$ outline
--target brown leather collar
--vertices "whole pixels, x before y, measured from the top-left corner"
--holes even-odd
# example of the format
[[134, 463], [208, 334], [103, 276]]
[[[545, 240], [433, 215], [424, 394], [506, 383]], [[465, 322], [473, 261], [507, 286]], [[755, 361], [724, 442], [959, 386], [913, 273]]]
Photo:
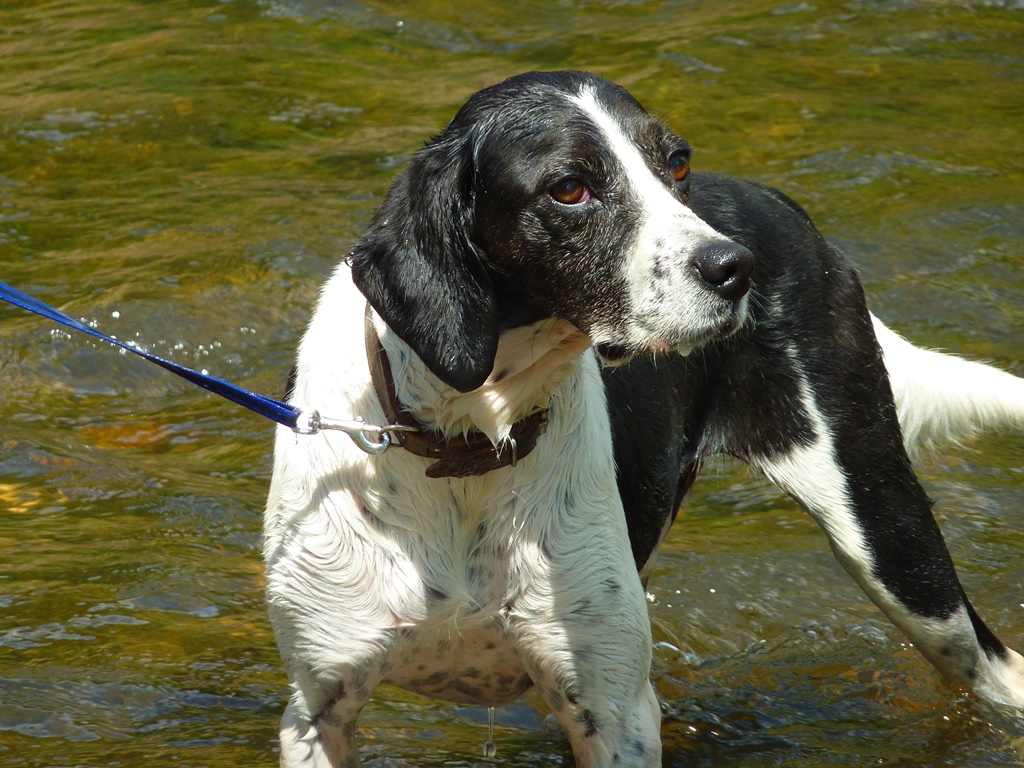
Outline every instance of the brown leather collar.
[[380, 341], [372, 320], [370, 307], [368, 305], [365, 331], [367, 356], [374, 388], [389, 423], [399, 424], [414, 431], [393, 432], [395, 443], [413, 454], [435, 460], [424, 472], [428, 477], [435, 478], [478, 476], [506, 466], [514, 466], [534, 449], [539, 438], [546, 430], [549, 415], [546, 409], [537, 411], [515, 423], [508, 438], [496, 448], [484, 433], [474, 430], [465, 435], [451, 438], [420, 423], [404, 409], [398, 399], [388, 356]]

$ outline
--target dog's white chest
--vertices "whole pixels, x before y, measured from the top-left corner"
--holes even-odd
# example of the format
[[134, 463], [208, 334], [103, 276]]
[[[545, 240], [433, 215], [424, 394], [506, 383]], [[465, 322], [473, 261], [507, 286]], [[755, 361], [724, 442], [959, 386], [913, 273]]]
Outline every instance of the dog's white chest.
[[[499, 705], [516, 700], [532, 683], [516, 652], [510, 612], [527, 588], [537, 580], [535, 559], [524, 556], [516, 542], [515, 495], [506, 488], [495, 494], [496, 477], [449, 486], [431, 482], [427, 489], [443, 489], [427, 502], [421, 494], [403, 494], [387, 499], [390, 511], [408, 522], [409, 528], [379, 524], [378, 532], [389, 536], [389, 548], [398, 555], [389, 562], [390, 572], [377, 570], [378, 598], [392, 607], [394, 640], [381, 667], [383, 680], [419, 694], [461, 703]], [[371, 562], [374, 555], [368, 551], [363, 559]], [[419, 525], [419, 531], [410, 530], [413, 521]]]

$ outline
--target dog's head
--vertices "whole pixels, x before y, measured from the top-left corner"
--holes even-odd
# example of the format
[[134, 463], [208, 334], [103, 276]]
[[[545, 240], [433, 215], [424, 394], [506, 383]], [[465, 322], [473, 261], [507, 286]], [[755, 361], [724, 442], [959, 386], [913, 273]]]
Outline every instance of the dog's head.
[[377, 312], [443, 382], [465, 392], [480, 386], [491, 372], [500, 332], [551, 317], [567, 320], [587, 334], [605, 361], [618, 363], [643, 352], [686, 351], [738, 329], [746, 316], [746, 295], [754, 259], [749, 251], [715, 231], [688, 208], [690, 146], [643, 109], [624, 89], [593, 75], [575, 72], [523, 74], [474, 94], [442, 134], [421, 150], [397, 180], [350, 258], [355, 281]]

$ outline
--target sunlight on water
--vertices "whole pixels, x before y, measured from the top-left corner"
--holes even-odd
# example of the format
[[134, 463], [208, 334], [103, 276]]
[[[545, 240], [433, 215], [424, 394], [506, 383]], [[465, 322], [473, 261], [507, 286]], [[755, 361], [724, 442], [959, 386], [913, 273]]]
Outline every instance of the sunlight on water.
[[[695, 164], [780, 186], [809, 210], [827, 236], [858, 261], [874, 310], [916, 341], [987, 359], [1024, 376], [1024, 7], [1015, 1], [849, 0], [842, 2], [657, 2], [392, 3], [339, 0], [203, 0], [150, 3], [15, 0], [0, 8], [0, 277], [121, 339], [267, 394], [279, 395], [320, 282], [352, 244], [407, 157], [441, 128], [473, 90], [525, 69], [586, 68], [621, 82], [695, 145]], [[263, 603], [259, 539], [271, 450], [270, 426], [142, 362], [6, 307], [0, 312], [0, 766], [275, 765], [277, 724], [288, 692]], [[666, 766], [1010, 765], [1024, 762], [1024, 724], [948, 688], [840, 571], [814, 524], [780, 494], [736, 464], [710, 466], [676, 525], [650, 588], [658, 691], [664, 699]], [[968, 591], [982, 615], [1013, 645], [1024, 645], [1024, 440], [1006, 435], [924, 460], [921, 470]], [[475, 765], [487, 736], [487, 713], [383, 689], [361, 719], [363, 759], [370, 765]], [[506, 766], [572, 765], [571, 753], [534, 694], [496, 714], [497, 761]]]

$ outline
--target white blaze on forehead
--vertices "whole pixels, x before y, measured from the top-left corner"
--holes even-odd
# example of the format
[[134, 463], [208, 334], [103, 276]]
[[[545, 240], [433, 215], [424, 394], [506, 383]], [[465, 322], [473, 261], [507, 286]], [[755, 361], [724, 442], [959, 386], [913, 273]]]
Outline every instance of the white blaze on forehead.
[[592, 87], [586, 87], [576, 96], [571, 98], [572, 102], [579, 106], [604, 135], [609, 147], [624, 169], [628, 182], [641, 199], [645, 213], [650, 217], [659, 209], [664, 214], [668, 208], [673, 215], [686, 209], [667, 188], [664, 181], [655, 176], [635, 143], [625, 135], [620, 125], [599, 102]]
[[[598, 100], [594, 90], [588, 86], [570, 100], [582, 110], [601, 131], [611, 151], [624, 169], [626, 182], [638, 197], [644, 214], [643, 234], [658, 240], [666, 236], [677, 236], [682, 232], [691, 237], [702, 236], [715, 240], [724, 240], [723, 236], [715, 230], [680, 201], [670, 189], [665, 180], [654, 173], [635, 142], [625, 134], [620, 124]], [[647, 227], [648, 222], [653, 223], [652, 227]]]

